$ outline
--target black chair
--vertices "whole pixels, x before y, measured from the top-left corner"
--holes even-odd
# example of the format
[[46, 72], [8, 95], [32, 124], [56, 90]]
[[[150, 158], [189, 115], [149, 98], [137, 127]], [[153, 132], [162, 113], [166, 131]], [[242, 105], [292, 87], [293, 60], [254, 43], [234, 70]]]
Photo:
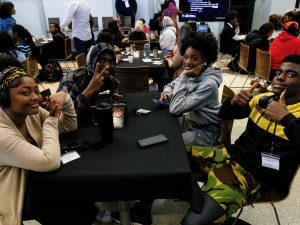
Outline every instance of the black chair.
[[[284, 196], [280, 196], [279, 198], [276, 194], [276, 196], [272, 193], [267, 193], [269, 192], [262, 193], [262, 197], [258, 200], [252, 204], [252, 206], [256, 204], [263, 204], [270, 203], [274, 211], [274, 212], [276, 219], [278, 225], [281, 225], [278, 212], [276, 208], [274, 203], [277, 203], [283, 201], [289, 196], [292, 185], [298, 172], [299, 171], [299, 167], [298, 165], [298, 169], [295, 171], [294, 176], [291, 182], [290, 181], [289, 192]], [[238, 223], [237, 223], [243, 211], [243, 208], [241, 208], [235, 220], [232, 224], [233, 225], [238, 225]]]

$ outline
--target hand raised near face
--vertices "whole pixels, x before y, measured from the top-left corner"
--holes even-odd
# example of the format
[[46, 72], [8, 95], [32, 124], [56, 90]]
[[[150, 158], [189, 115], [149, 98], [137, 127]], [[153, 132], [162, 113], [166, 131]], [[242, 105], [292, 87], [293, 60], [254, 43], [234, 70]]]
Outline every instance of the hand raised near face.
[[272, 101], [267, 107], [265, 113], [267, 117], [273, 121], [278, 122], [284, 117], [288, 114], [289, 114], [285, 100], [285, 91], [281, 93], [280, 98], [278, 102], [276, 101]]
[[106, 66], [101, 72], [100, 69], [100, 65], [101, 64], [97, 63], [94, 74], [91, 80], [86, 88], [82, 93], [87, 99], [90, 99], [91, 96], [98, 91], [99, 91], [102, 86], [104, 82], [104, 77], [106, 72], [109, 71], [109, 66]]
[[186, 75], [185, 76], [193, 78], [193, 77], [197, 77], [199, 76], [201, 71], [203, 67], [203, 64], [201, 64], [196, 67], [190, 70], [184, 70], [182, 74]]
[[233, 97], [231, 101], [231, 105], [238, 105], [243, 106], [248, 105], [248, 104], [251, 100], [253, 97], [253, 95], [252, 94], [255, 88], [258, 87], [259, 83], [258, 82], [254, 82], [252, 86], [249, 89], [245, 89], [241, 90], [238, 94]]
[[49, 98], [50, 99], [52, 99], [54, 104], [58, 104], [61, 108], [64, 105], [66, 97], [66, 92], [61, 91], [50, 95]]
[[239, 22], [237, 20], [235, 23], [235, 28], [239, 28]]
[[52, 99], [49, 99], [47, 96], [46, 98], [46, 110], [49, 112], [49, 116], [55, 117], [59, 117], [61, 114], [61, 109], [62, 107]]

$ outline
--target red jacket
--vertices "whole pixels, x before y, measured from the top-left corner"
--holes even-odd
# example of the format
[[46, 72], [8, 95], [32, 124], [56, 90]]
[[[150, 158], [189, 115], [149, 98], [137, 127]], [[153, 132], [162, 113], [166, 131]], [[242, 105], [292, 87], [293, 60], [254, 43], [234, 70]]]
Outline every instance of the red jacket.
[[300, 54], [300, 40], [296, 37], [290, 34], [285, 32], [281, 32], [274, 40], [271, 44], [269, 49], [271, 56], [271, 68], [276, 70], [279, 68], [282, 61], [285, 56], [292, 54]]

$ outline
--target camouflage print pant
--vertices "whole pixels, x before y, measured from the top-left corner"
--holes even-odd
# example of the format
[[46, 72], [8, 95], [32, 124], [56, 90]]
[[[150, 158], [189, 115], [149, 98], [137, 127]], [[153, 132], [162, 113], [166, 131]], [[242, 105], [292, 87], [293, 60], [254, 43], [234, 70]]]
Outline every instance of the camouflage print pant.
[[207, 176], [207, 181], [203, 187], [202, 190], [207, 194], [217, 201], [224, 210], [224, 214], [216, 220], [215, 219], [214, 225], [221, 224], [223, 223], [242, 206], [250, 204], [260, 198], [260, 184], [254, 177], [231, 158], [225, 147], [221, 146], [208, 147], [196, 146], [187, 146], [187, 150], [190, 154], [191, 158], [192, 171], [197, 175], [202, 175]]

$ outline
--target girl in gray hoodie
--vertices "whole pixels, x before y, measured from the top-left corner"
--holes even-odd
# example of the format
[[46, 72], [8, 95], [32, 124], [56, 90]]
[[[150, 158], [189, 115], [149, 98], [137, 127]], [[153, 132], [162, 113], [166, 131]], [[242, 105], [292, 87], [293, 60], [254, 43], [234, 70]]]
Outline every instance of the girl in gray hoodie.
[[184, 70], [178, 78], [165, 86], [163, 91], [161, 94], [161, 99], [168, 99], [170, 102], [169, 110], [172, 115], [179, 116], [179, 120], [185, 145], [189, 146], [193, 145], [210, 146], [216, 144], [219, 135], [220, 123], [221, 122], [218, 116], [220, 105], [218, 98], [218, 89], [222, 81], [221, 70], [210, 65], [217, 60], [218, 49], [216, 39], [210, 33], [191, 32], [186, 38], [182, 40], [182, 44], [179, 52], [184, 56], [184, 63], [183, 61]]

